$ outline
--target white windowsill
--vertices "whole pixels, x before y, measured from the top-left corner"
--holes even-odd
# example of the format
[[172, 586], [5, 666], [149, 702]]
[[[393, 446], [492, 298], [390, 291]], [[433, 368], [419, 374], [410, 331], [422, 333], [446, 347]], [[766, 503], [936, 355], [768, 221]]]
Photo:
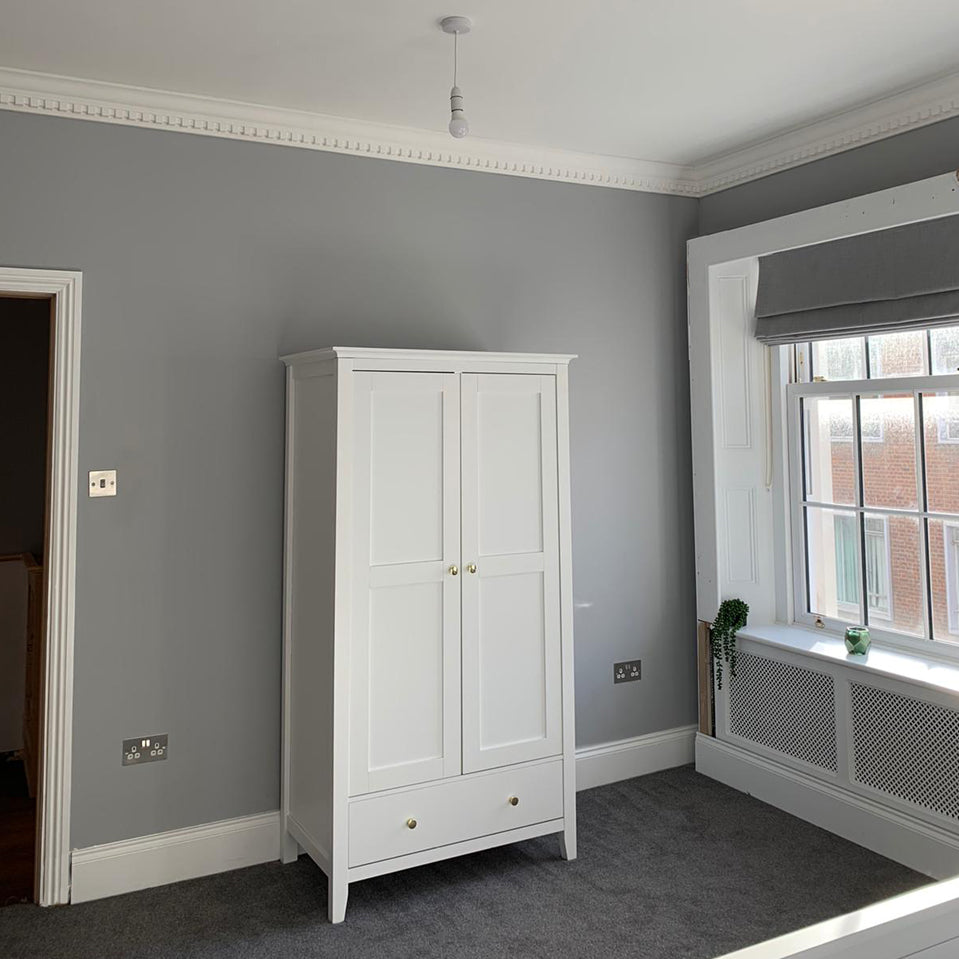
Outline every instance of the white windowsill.
[[916, 652], [897, 649], [874, 643], [865, 655], [849, 654], [841, 637], [796, 625], [771, 624], [746, 626], [737, 633], [739, 637], [831, 662], [838, 662], [868, 674], [879, 675], [950, 693], [959, 693], [959, 663], [951, 663]]

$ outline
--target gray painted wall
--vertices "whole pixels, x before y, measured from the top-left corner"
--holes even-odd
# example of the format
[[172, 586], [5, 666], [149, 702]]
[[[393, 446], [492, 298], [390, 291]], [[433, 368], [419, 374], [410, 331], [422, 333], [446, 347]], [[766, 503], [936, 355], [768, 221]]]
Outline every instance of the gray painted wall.
[[50, 303], [42, 299], [0, 297], [0, 556], [30, 551], [39, 561], [43, 558], [44, 539]]
[[959, 167], [959, 118], [953, 118], [810, 163], [705, 197], [700, 202], [700, 233], [704, 235], [718, 232], [890, 188], [952, 171]]
[[[579, 352], [570, 372], [576, 621], [577, 740], [585, 746], [694, 722], [694, 587], [684, 269], [685, 243], [698, 225], [695, 200], [495, 176], [6, 112], [0, 114], [0, 179], [18, 187], [0, 191], [0, 264], [84, 271], [79, 470], [118, 467], [117, 499], [80, 499], [72, 845], [86, 845], [277, 808], [279, 756], [283, 374], [278, 353], [330, 345]], [[122, 737], [170, 732], [170, 759], [162, 764], [120, 768]], [[644, 658], [643, 682], [612, 687], [612, 661], [636, 656]]]

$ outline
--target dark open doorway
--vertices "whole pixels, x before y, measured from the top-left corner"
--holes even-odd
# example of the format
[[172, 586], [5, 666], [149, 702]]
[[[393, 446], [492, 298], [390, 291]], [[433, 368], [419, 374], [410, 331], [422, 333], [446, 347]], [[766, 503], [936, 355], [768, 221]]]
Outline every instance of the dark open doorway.
[[41, 682], [43, 655], [43, 574], [46, 550], [49, 444], [49, 390], [52, 299], [2, 296], [0, 300], [0, 384], [4, 396], [0, 406], [0, 905], [35, 900], [37, 844], [37, 798], [39, 790], [41, 731]]

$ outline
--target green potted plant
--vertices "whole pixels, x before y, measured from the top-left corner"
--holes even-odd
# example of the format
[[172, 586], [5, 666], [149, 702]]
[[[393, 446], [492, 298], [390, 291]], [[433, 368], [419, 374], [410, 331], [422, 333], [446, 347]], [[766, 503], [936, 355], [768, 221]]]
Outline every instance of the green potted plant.
[[722, 602], [710, 629], [711, 647], [717, 688], [722, 689], [723, 669], [724, 660], [729, 666], [730, 676], [736, 678], [736, 637], [738, 630], [746, 626], [749, 609], [748, 605], [740, 599], [727, 599]]

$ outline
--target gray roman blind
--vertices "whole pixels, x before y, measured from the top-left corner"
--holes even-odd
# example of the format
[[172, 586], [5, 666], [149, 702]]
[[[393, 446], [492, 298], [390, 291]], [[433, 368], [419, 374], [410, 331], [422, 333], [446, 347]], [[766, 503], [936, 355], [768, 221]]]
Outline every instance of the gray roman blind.
[[885, 333], [918, 327], [958, 324], [959, 318], [959, 216], [950, 216], [764, 256], [759, 261], [756, 338], [767, 344], [777, 345], [808, 340]]

